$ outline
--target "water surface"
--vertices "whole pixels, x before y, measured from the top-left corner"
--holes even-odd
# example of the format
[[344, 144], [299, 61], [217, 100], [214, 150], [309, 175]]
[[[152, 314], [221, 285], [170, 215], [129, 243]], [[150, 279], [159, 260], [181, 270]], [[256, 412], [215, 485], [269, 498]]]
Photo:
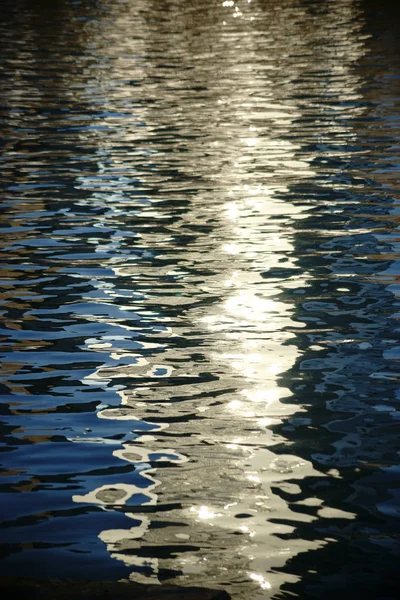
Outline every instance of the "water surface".
[[87, 1], [3, 0], [0, 11], [1, 240], [1, 416], [2, 452], [0, 573], [44, 577], [115, 579], [225, 588], [235, 600], [344, 597], [388, 600], [396, 597], [399, 550], [399, 327], [399, 176], [400, 19], [396, 3], [352, 0], [229, 0], [115, 0]]

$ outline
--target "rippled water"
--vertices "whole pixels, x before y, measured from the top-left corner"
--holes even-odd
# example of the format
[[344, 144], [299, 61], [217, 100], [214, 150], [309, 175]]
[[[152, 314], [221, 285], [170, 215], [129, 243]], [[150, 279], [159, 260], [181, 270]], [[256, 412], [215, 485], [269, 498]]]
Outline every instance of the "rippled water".
[[2, 1], [0, 10], [1, 230], [2, 389], [1, 574], [25, 574], [29, 576], [111, 579], [221, 587], [240, 600], [279, 598], [395, 598], [399, 555], [399, 285], [400, 17], [397, 3], [350, 0], [169, 0]]

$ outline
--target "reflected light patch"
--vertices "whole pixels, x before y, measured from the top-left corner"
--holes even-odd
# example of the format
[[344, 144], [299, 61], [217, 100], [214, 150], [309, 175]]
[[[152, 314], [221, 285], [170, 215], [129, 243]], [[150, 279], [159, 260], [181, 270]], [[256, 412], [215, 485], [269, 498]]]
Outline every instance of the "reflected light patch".
[[260, 574], [254, 573], [250, 573], [250, 578], [258, 583], [262, 589], [271, 589], [271, 584]]
[[274, 424], [280, 423], [282, 421], [279, 419], [274, 419], [267, 417], [265, 417], [258, 420], [257, 423], [260, 427], [268, 427]]
[[273, 388], [253, 390], [245, 389], [241, 391], [241, 394], [251, 401], [257, 403], [263, 403], [261, 402], [270, 403], [279, 400], [285, 392], [286, 388], [272, 387]]
[[234, 221], [237, 220], [237, 219], [240, 214], [240, 212], [236, 204], [232, 202], [233, 203], [229, 203], [226, 207], [227, 218]]
[[223, 250], [229, 254], [235, 255], [239, 254], [240, 251], [237, 245], [232, 243], [231, 244], [227, 244], [223, 246]]
[[190, 511], [192, 512], [196, 512], [199, 518], [203, 520], [209, 520], [213, 519], [218, 516], [222, 516], [221, 515], [220, 513], [216, 513], [208, 507], [203, 505], [204, 506], [198, 507], [191, 507]]
[[256, 475], [248, 475], [247, 478], [250, 481], [254, 483], [259, 483], [261, 482], [260, 478]]
[[333, 507], [324, 506], [317, 512], [318, 516], [327, 519], [347, 519], [351, 520], [356, 519], [357, 515], [353, 513], [346, 511], [341, 510]]
[[284, 365], [280, 362], [270, 364], [267, 369], [270, 373], [274, 374], [278, 374], [283, 371], [285, 370], [285, 369]]
[[284, 308], [283, 304], [267, 299], [258, 297], [250, 293], [241, 292], [238, 296], [230, 297], [225, 303], [225, 307], [228, 312], [237, 316], [244, 317], [248, 320], [257, 321], [261, 321], [266, 314], [276, 313], [277, 314], [281, 313]]
[[229, 402], [227, 406], [229, 410], [230, 409], [233, 410], [237, 410], [241, 408], [243, 404], [241, 401], [237, 400], [232, 400], [234, 401]]

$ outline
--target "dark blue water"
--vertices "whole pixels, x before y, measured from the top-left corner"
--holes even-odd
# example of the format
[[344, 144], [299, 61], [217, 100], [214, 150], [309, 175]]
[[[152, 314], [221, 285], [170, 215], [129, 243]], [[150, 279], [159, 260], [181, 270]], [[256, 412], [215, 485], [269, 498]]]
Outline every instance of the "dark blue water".
[[400, 14], [397, 2], [357, 0], [134, 0], [2, 0], [0, 9], [1, 359], [1, 575], [127, 580], [224, 588], [237, 600], [303, 598], [395, 599], [399, 582], [399, 463], [400, 127]]

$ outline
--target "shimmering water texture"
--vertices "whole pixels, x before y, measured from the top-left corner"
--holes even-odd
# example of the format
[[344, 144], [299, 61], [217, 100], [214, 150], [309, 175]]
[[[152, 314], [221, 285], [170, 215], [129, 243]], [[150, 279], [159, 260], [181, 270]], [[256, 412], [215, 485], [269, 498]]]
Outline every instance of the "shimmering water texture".
[[399, 583], [399, 341], [400, 209], [399, 178], [400, 19], [398, 2], [351, 0], [86, 0], [2, 0], [0, 9], [1, 227], [1, 420], [3, 472], [1, 482], [1, 574], [118, 580], [225, 588], [235, 600], [307, 598], [395, 599]]

